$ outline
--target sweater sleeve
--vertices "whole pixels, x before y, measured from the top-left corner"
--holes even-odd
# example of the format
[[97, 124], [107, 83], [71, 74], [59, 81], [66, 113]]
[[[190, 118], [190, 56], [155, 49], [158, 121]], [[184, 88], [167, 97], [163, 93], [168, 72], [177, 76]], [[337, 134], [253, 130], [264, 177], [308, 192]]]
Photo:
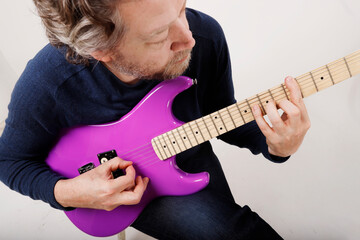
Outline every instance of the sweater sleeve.
[[[216, 24], [212, 24], [217, 28], [216, 33], [216, 39], [214, 42], [214, 49], [217, 55], [214, 59], [215, 63], [214, 64], [216, 71], [215, 76], [212, 81], [211, 87], [209, 87], [207, 102], [205, 110], [205, 114], [211, 113], [235, 103], [234, 91], [230, 56], [226, 39], [220, 25]], [[254, 154], [262, 153], [265, 158], [277, 163], [285, 162], [290, 157], [285, 157], [285, 158], [272, 155], [268, 152], [268, 147], [265, 137], [260, 130], [255, 121], [246, 124], [229, 132], [219, 136], [218, 138], [230, 144], [243, 148], [247, 148]]]
[[57, 181], [63, 178], [50, 170], [44, 161], [50, 148], [56, 139], [59, 126], [57, 115], [58, 110], [54, 99], [51, 95], [48, 85], [41, 87], [37, 81], [28, 81], [29, 78], [36, 78], [35, 74], [30, 71], [25, 70], [16, 85], [12, 94], [12, 98], [9, 107], [9, 112], [4, 131], [0, 139], [0, 180], [10, 188], [22, 194], [37, 200], [42, 200], [50, 204], [52, 207], [64, 210], [68, 210], [57, 203], [54, 194], [54, 187]]

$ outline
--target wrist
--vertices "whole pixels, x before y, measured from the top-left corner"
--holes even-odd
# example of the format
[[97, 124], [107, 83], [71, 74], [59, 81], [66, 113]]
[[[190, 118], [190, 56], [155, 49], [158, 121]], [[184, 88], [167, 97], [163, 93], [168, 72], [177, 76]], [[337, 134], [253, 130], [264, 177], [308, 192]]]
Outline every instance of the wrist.
[[284, 153], [277, 151], [272, 150], [272, 148], [268, 147], [268, 151], [270, 155], [283, 158], [284, 158], [288, 157], [292, 154]]
[[54, 193], [55, 199], [59, 204], [65, 208], [72, 207], [70, 202], [71, 202], [69, 198], [70, 194], [69, 189], [69, 183], [70, 179], [60, 179], [55, 185], [54, 189]]

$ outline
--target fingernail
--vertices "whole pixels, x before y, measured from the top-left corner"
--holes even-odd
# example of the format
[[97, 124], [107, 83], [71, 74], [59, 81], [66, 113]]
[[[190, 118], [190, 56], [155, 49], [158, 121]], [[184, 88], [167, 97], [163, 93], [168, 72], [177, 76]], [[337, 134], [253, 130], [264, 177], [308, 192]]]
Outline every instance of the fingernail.
[[285, 81], [289, 82], [290, 81], [294, 79], [290, 76], [287, 76], [285, 80]]

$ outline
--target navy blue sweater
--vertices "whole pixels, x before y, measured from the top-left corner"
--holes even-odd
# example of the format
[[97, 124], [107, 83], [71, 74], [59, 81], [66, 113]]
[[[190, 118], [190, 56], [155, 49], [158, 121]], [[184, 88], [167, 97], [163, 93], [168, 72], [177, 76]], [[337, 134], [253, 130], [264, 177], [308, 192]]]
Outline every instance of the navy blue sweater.
[[[158, 82], [157, 80], [143, 80], [134, 85], [128, 85], [123, 83], [105, 67], [101, 63], [91, 62], [88, 66], [71, 64], [66, 61], [63, 51], [48, 44], [29, 62], [14, 89], [9, 107], [9, 113], [4, 131], [0, 139], [0, 180], [14, 190], [35, 199], [40, 199], [59, 209], [65, 209], [55, 201], [53, 190], [57, 181], [63, 177], [51, 171], [44, 162], [48, 153], [62, 129], [78, 125], [97, 124], [118, 120], [135, 106]], [[173, 112], [178, 119], [185, 122], [193, 120], [235, 103], [230, 61], [228, 49], [222, 29], [216, 21], [208, 16], [195, 10], [187, 9], [187, 16], [191, 30], [196, 41], [190, 65], [184, 75], [198, 80], [198, 84], [185, 91], [176, 97], [173, 106]], [[250, 149], [255, 154], [262, 153], [266, 158], [275, 162], [282, 162], [288, 159], [271, 156], [268, 152], [265, 139], [254, 121], [219, 137], [223, 140], [231, 144]], [[206, 165], [206, 160], [209, 156], [214, 157], [210, 144], [206, 142], [185, 153], [178, 161], [179, 166], [184, 168], [188, 171], [199, 171], [196, 167], [186, 162], [186, 158], [195, 158], [202, 159], [196, 163]]]

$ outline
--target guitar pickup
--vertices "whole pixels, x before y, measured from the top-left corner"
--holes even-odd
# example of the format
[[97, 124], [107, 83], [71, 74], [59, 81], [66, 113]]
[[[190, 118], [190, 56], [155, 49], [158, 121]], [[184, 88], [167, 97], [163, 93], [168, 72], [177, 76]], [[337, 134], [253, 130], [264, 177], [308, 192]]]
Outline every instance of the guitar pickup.
[[78, 171], [81, 175], [82, 174], [91, 170], [95, 168], [95, 165], [93, 163], [89, 163], [79, 168]]
[[[111, 150], [109, 151], [97, 154], [97, 156], [99, 160], [100, 164], [102, 164], [118, 156], [115, 150]], [[125, 175], [125, 172], [121, 169], [117, 169], [117, 170], [112, 172], [113, 177], [114, 179], [121, 176]]]

